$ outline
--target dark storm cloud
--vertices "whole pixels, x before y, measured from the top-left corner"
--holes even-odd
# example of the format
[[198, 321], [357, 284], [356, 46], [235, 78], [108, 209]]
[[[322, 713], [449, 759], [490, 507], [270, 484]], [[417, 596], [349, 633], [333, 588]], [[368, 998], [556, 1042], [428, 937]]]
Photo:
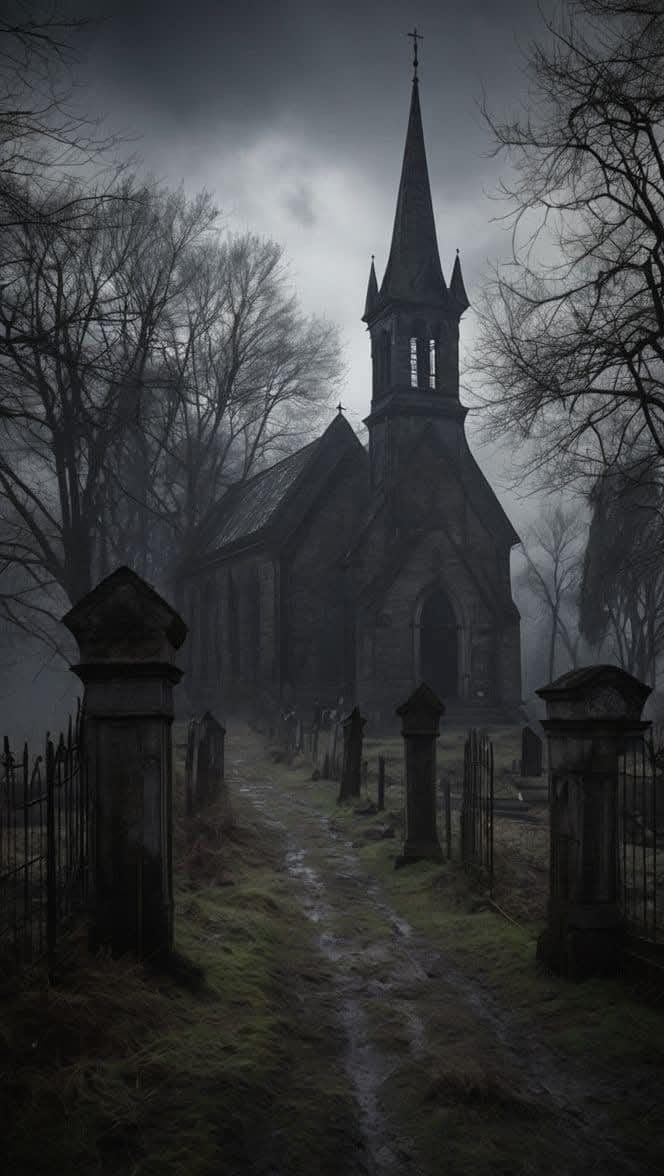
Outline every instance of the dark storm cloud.
[[[519, 39], [524, 45], [540, 23], [536, 0], [421, 0], [416, 4], [384, 0], [188, 0], [105, 0], [107, 18], [88, 34], [81, 77], [90, 111], [107, 111], [111, 125], [135, 134], [144, 165], [173, 185], [183, 181], [190, 192], [206, 187], [214, 193], [229, 227], [270, 237], [284, 245], [294, 286], [306, 311], [322, 314], [339, 324], [346, 345], [347, 381], [340, 393], [356, 428], [368, 411], [370, 392], [369, 352], [362, 315], [370, 255], [375, 252], [379, 281], [387, 258], [409, 106], [412, 47], [405, 34], [415, 23], [425, 38], [420, 48], [421, 104], [442, 264], [449, 279], [455, 248], [460, 247], [471, 305], [486, 262], [508, 251], [508, 234], [492, 220], [501, 211], [486, 198], [498, 180], [499, 164], [489, 158], [490, 139], [477, 107], [485, 92], [494, 111], [509, 116], [524, 104], [527, 91]], [[462, 323], [462, 350], [473, 338], [472, 308]], [[85, 0], [85, 13], [103, 15], [102, 0]], [[84, 0], [66, 0], [80, 13]]]
[[296, 127], [322, 150], [361, 156], [367, 167], [394, 172], [394, 136], [400, 139], [405, 119], [404, 91], [408, 76], [411, 45], [405, 35], [415, 22], [425, 34], [420, 54], [428, 140], [442, 137], [446, 147], [446, 182], [452, 189], [479, 170], [476, 152], [468, 151], [468, 120], [476, 117], [474, 105], [484, 86], [500, 105], [519, 84], [515, 34], [527, 35], [528, 19], [536, 16], [535, 0], [467, 0], [462, 4], [426, 0], [416, 5], [380, 0], [352, 3], [348, 0], [245, 0], [239, 4], [218, 0], [119, 0], [96, 10], [108, 18], [90, 36], [87, 74], [103, 105], [161, 140], [215, 134], [228, 144], [246, 140], [269, 127]]

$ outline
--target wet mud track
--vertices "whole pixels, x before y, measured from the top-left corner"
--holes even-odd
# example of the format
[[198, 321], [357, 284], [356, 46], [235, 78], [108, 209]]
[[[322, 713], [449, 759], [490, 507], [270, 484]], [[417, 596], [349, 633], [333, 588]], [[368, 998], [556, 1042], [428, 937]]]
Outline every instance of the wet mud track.
[[[345, 1064], [357, 1106], [364, 1147], [350, 1176], [365, 1172], [373, 1176], [420, 1176], [461, 1170], [446, 1165], [444, 1140], [435, 1166], [420, 1159], [408, 1125], [386, 1110], [381, 1091], [404, 1062], [404, 1053], [425, 1070], [444, 1050], [440, 1013], [448, 1020], [454, 1037], [455, 1008], [474, 1022], [490, 1044], [492, 1060], [527, 1110], [531, 1103], [534, 1119], [544, 1114], [560, 1139], [559, 1174], [642, 1174], [650, 1171], [628, 1157], [613, 1130], [607, 1106], [627, 1092], [616, 1088], [616, 1076], [598, 1072], [574, 1059], [555, 1053], [512, 1015], [481, 980], [463, 972], [445, 952], [418, 933], [393, 909], [378, 880], [368, 873], [357, 851], [330, 818], [318, 811], [301, 790], [286, 790], [268, 775], [265, 764], [243, 747], [243, 755], [231, 761], [232, 786], [251, 802], [265, 826], [274, 828], [285, 847], [283, 866], [304, 914], [311, 924], [317, 949], [330, 965], [339, 1025], [345, 1041]], [[394, 1033], [376, 1032], [375, 1011], [383, 1003]]]

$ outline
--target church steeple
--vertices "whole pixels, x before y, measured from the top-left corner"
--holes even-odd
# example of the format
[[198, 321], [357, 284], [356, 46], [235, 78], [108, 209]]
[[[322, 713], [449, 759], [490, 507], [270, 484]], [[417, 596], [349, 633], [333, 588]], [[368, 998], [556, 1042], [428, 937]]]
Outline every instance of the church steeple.
[[458, 255], [453, 270], [449, 290], [445, 283], [439, 253], [422, 123], [417, 72], [417, 42], [420, 36], [414, 30], [415, 56], [409, 115], [389, 256], [380, 288], [372, 261], [363, 319], [370, 333], [373, 376], [371, 411], [365, 422], [369, 429], [372, 486], [379, 487], [396, 478], [402, 449], [418, 428], [441, 430], [449, 437], [456, 436], [466, 413], [459, 400], [459, 369], [458, 354], [459, 320], [468, 306]]
[[438, 249], [420, 107], [418, 78], [414, 76], [412, 84], [411, 103], [390, 252], [380, 291], [380, 300], [383, 305], [392, 301], [441, 302], [445, 300], [446, 290]]

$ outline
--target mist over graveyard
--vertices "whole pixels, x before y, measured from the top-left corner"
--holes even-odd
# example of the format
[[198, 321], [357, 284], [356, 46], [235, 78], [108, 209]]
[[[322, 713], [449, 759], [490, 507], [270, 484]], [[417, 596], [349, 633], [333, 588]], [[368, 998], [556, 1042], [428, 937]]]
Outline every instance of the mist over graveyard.
[[349, 1176], [634, 1173], [663, 1171], [664, 806], [664, 0], [566, 0], [401, 4], [177, 0], [9, 0], [0, 25], [0, 1132], [15, 1176], [83, 1171], [111, 1176]]

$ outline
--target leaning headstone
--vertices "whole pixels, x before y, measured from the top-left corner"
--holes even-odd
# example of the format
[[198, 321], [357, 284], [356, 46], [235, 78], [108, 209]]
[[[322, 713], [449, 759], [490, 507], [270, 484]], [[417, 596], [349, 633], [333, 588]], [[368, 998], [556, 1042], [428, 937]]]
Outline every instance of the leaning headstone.
[[362, 752], [363, 730], [367, 720], [361, 715], [358, 707], [354, 707], [350, 713], [343, 722], [343, 757], [340, 789], [338, 797], [338, 803], [360, 796], [362, 776]]
[[183, 673], [174, 663], [175, 654], [183, 642], [188, 629], [179, 614], [147, 583], [127, 567], [120, 567], [75, 605], [62, 619], [79, 644], [80, 660], [72, 669], [85, 685], [84, 749], [90, 794], [93, 799], [93, 819], [90, 851], [93, 900], [91, 946], [108, 945], [114, 954], [131, 953], [151, 959], [171, 952], [173, 941], [172, 818], [173, 758], [172, 754], [173, 688]]
[[619, 760], [629, 741], [642, 739], [650, 724], [641, 720], [642, 709], [652, 689], [618, 667], [601, 665], [574, 670], [536, 692], [547, 704], [547, 718], [543, 723], [548, 740], [550, 820], [550, 893], [547, 908], [547, 927], [538, 940], [537, 956], [553, 970], [572, 978], [615, 973], [621, 966], [624, 942], [624, 924], [619, 905], [618, 802]]
[[543, 748], [542, 741], [535, 731], [528, 727], [523, 727], [522, 732], [521, 775], [525, 777], [542, 776], [542, 754]]
[[424, 859], [439, 861], [443, 859], [436, 826], [436, 742], [439, 732], [439, 721], [445, 709], [439, 697], [423, 682], [395, 713], [401, 717], [405, 751], [406, 790], [405, 807], [406, 826], [403, 852], [396, 862], [397, 866]]

